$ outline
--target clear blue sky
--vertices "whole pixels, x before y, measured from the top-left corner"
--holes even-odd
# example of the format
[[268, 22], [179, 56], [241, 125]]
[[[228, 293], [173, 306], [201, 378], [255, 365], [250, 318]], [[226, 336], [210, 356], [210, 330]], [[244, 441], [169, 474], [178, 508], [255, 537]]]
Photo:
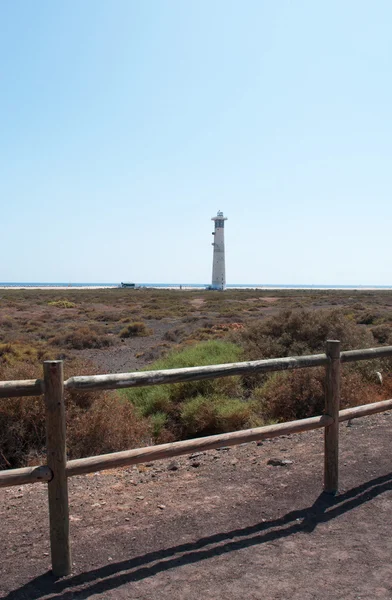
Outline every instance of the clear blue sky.
[[111, 0], [55, 1], [3, 0], [0, 4], [0, 198], [1, 202], [0, 281], [63, 281], [210, 282], [212, 258], [212, 216], [221, 208], [229, 218], [226, 224], [227, 283], [392, 284], [392, 34], [392, 2], [388, 0], [269, 1], [257, 0]]

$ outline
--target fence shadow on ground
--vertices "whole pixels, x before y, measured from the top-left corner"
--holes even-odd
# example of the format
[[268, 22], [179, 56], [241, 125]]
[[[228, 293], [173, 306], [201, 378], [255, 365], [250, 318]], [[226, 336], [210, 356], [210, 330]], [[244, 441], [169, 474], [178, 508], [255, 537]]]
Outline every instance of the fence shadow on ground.
[[19, 600], [26, 599], [37, 600], [46, 596], [58, 600], [86, 599], [93, 595], [107, 592], [123, 585], [151, 577], [158, 573], [242, 549], [285, 538], [297, 533], [311, 533], [319, 524], [328, 522], [370, 501], [386, 491], [392, 490], [392, 473], [374, 479], [335, 496], [322, 493], [311, 506], [290, 512], [280, 518], [260, 523], [240, 529], [219, 533], [199, 539], [195, 542], [186, 543], [146, 554], [62, 579], [57, 579], [49, 572], [37, 577], [18, 589], [10, 592], [4, 600]]

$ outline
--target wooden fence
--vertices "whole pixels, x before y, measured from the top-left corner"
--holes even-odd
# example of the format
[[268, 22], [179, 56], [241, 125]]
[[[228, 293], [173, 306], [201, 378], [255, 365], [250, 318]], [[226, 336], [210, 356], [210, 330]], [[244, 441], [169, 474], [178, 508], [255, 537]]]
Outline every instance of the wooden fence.
[[[326, 354], [264, 360], [199, 367], [109, 375], [79, 376], [63, 381], [63, 361], [44, 361], [43, 379], [0, 382], [0, 398], [44, 395], [46, 414], [46, 433], [47, 465], [41, 466], [0, 471], [0, 487], [5, 487], [47, 481], [49, 512], [52, 570], [57, 577], [71, 573], [71, 558], [69, 532], [69, 512], [67, 478], [105, 469], [137, 464], [190, 453], [199, 450], [207, 450], [316, 429], [324, 427], [324, 492], [335, 493], [338, 489], [339, 422], [392, 409], [392, 399], [339, 411], [341, 367], [342, 363], [381, 358], [392, 357], [392, 346], [340, 352], [340, 341], [331, 340], [326, 343]], [[312, 367], [326, 366], [325, 393], [325, 414], [295, 421], [222, 434], [67, 461], [64, 390], [103, 390], [183, 382], [237, 375], [253, 374]]]

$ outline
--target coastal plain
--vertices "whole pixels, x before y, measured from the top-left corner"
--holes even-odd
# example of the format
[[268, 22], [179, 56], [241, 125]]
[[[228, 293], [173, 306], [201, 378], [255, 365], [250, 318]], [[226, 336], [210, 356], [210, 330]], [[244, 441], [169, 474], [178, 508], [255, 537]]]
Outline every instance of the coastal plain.
[[[391, 598], [390, 536], [385, 526], [392, 506], [389, 452], [391, 411], [340, 425], [340, 468], [341, 486], [336, 496], [322, 494], [323, 432], [315, 431], [227, 448], [71, 478], [69, 488], [73, 564], [71, 576], [57, 580], [51, 573], [45, 485], [37, 484], [0, 490], [0, 514], [2, 521], [0, 594], [9, 600], [87, 598], [214, 598], [321, 599]], [[197, 364], [322, 352], [329, 335], [342, 339], [342, 349], [392, 344], [392, 291], [228, 290], [222, 293], [198, 290], [29, 290], [0, 291], [0, 380], [41, 377], [43, 360], [64, 359], [65, 377], [84, 374], [126, 372], [192, 360]], [[66, 394], [68, 456], [73, 458], [199, 435], [205, 428], [240, 429], [251, 419], [282, 421], [322, 413], [324, 370], [317, 368], [269, 375], [263, 378], [225, 378], [194, 387], [158, 386], [122, 396], [115, 392]], [[0, 468], [45, 463], [45, 417], [42, 397], [0, 401]], [[342, 366], [342, 407], [391, 398], [391, 364], [387, 360]], [[374, 374], [382, 373], [382, 384]]]
[[[0, 343], [18, 343], [21, 353], [48, 359], [63, 358], [68, 365], [77, 357], [90, 364], [95, 372], [107, 373], [136, 370], [151, 362], [175, 346], [210, 339], [226, 338], [235, 324], [244, 325], [269, 318], [282, 311], [302, 310], [311, 311], [341, 310], [347, 316], [365, 327], [373, 329], [382, 325], [385, 331], [379, 342], [385, 343], [392, 320], [392, 290], [277, 290], [229, 289], [222, 293], [202, 290], [156, 289], [142, 289], [94, 288], [88, 289], [0, 289]], [[122, 335], [124, 328], [133, 322], [146, 324], [145, 334]]]
[[[110, 289], [50, 290], [46, 289], [0, 290], [0, 380], [6, 381], [41, 378], [44, 360], [63, 359], [65, 377], [136, 371], [142, 369], [162, 369], [234, 362], [324, 352], [326, 339], [341, 339], [343, 350], [392, 344], [392, 290], [281, 290], [229, 289], [224, 292], [202, 290], [126, 289]], [[319, 368], [253, 377], [227, 377], [209, 381], [106, 392], [66, 392], [68, 458], [76, 458], [151, 444], [230, 431], [322, 414], [324, 406], [324, 370]], [[45, 417], [42, 399], [2, 400], [0, 415], [0, 469], [42, 463], [45, 452]], [[392, 389], [389, 362], [385, 360], [354, 364], [343, 368], [341, 408], [387, 399]]]

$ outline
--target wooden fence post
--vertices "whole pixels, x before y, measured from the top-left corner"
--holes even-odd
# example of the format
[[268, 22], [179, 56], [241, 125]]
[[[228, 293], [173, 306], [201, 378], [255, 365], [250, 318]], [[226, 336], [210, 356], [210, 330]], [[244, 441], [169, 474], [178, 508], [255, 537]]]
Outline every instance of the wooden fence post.
[[69, 516], [68, 493], [66, 470], [66, 431], [64, 397], [63, 361], [44, 361], [44, 372], [46, 423], [47, 463], [53, 474], [52, 480], [48, 482], [48, 491], [50, 534], [52, 569], [54, 576], [67, 576], [71, 571], [71, 560], [69, 534]]
[[325, 413], [333, 418], [334, 422], [325, 428], [324, 433], [324, 440], [325, 444], [324, 453], [324, 492], [335, 494], [338, 490], [338, 486], [339, 448], [339, 416], [340, 394], [340, 341], [332, 340], [328, 340], [326, 344], [326, 353], [329, 360], [326, 369], [325, 392]]

